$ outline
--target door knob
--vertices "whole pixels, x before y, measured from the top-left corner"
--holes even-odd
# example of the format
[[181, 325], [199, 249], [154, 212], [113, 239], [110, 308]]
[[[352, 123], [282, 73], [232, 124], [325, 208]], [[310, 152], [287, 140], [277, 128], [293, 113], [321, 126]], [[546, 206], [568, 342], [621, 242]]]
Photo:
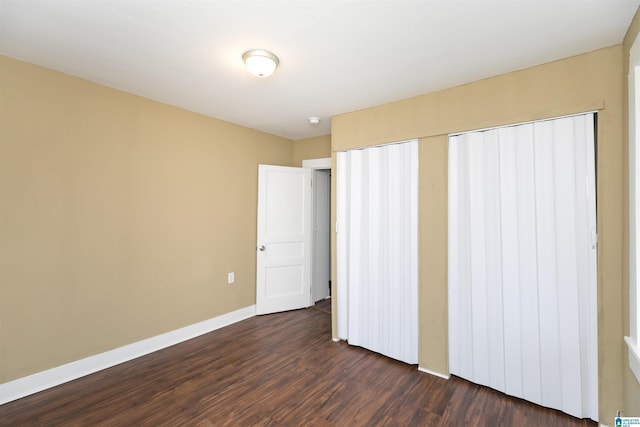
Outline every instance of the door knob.
[[261, 251], [265, 251], [265, 249], [266, 249], [264, 245], [261, 245], [258, 249]]

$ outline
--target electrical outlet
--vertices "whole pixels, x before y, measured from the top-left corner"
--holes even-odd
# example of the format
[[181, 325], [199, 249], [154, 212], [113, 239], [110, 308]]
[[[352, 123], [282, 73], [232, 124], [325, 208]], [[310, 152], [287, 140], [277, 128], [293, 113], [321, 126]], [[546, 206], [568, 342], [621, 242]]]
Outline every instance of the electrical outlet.
[[234, 272], [230, 272], [229, 274], [228, 272], [228, 284], [233, 284], [235, 280], [235, 277]]

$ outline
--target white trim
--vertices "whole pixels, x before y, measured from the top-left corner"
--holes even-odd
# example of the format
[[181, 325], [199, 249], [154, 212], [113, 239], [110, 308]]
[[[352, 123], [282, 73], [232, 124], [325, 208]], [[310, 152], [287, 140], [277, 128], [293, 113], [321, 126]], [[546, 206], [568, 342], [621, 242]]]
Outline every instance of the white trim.
[[327, 158], [323, 158], [303, 160], [302, 163], [302, 167], [313, 169], [331, 169], [332, 164], [331, 163], [331, 157]]
[[350, 148], [336, 151], [339, 152], [343, 152], [356, 151], [374, 148], [377, 148], [391, 145], [402, 144], [420, 140], [417, 138], [412, 138], [412, 139], [397, 141], [382, 143], [375, 145], [352, 148]]
[[18, 379], [0, 385], [0, 405], [53, 387], [102, 370], [165, 348], [210, 332], [251, 317], [255, 316], [255, 304], [229, 313], [156, 336], [105, 352]]
[[640, 383], [640, 312], [639, 271], [638, 259], [640, 244], [638, 237], [640, 198], [638, 185], [640, 181], [637, 168], [640, 163], [640, 153], [637, 149], [640, 145], [640, 133], [638, 129], [640, 125], [637, 121], [640, 103], [637, 94], [637, 89], [640, 70], [640, 34], [634, 42], [630, 50], [628, 78], [629, 139], [628, 143], [629, 163], [628, 183], [629, 191], [628, 216], [629, 222], [629, 337], [625, 337], [629, 350], [629, 365], [639, 383]]
[[508, 124], [490, 127], [458, 132], [454, 133], [448, 134], [449, 137], [453, 137], [462, 135], [467, 133], [474, 132], [483, 132], [498, 129], [511, 127], [542, 122], [571, 117], [579, 116], [589, 114], [597, 114], [599, 110], [589, 110], [587, 111], [564, 115], [544, 118], [540, 119]]
[[441, 378], [448, 380], [449, 380], [450, 376], [426, 369], [419, 366], [418, 365], [418, 370], [425, 373]]
[[623, 337], [628, 346], [629, 354], [629, 366], [631, 370], [640, 382], [640, 346], [633, 338], [629, 337]]
[[[316, 265], [315, 248], [316, 242], [315, 238], [316, 222], [316, 198], [317, 186], [313, 185], [311, 205], [313, 230], [311, 234], [311, 249], [310, 253], [311, 263], [311, 288], [309, 306], [312, 306], [315, 302], [315, 283]], [[321, 158], [302, 160], [302, 167], [314, 170], [312, 179], [316, 180], [316, 171], [321, 170], [325, 171], [327, 170], [332, 171], [332, 157]], [[331, 184], [329, 184], [329, 192], [331, 195]]]

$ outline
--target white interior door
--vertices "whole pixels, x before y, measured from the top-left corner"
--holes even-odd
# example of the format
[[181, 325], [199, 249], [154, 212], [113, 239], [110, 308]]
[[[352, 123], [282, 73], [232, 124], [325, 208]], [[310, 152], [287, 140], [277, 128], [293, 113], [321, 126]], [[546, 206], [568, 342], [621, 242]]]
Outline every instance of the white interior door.
[[307, 307], [311, 304], [311, 236], [312, 229], [311, 218], [311, 169], [264, 165], [259, 165], [259, 182], [257, 228], [257, 269], [256, 310], [257, 314], [265, 314]]

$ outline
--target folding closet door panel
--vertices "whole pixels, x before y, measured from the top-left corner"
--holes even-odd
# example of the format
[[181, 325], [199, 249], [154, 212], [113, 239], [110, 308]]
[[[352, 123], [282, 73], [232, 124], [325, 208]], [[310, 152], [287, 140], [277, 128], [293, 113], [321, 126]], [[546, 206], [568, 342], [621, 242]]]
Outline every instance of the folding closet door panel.
[[531, 125], [524, 125], [516, 128], [516, 139], [512, 141], [505, 141], [504, 145], [514, 145], [516, 149], [516, 173], [515, 177], [516, 187], [513, 196], [516, 200], [514, 207], [518, 225], [516, 231], [519, 241], [517, 259], [521, 297], [520, 304], [522, 359], [523, 368], [522, 372], [523, 392], [522, 397], [535, 403], [541, 403], [541, 378], [543, 374], [541, 370], [540, 359], [540, 304], [537, 286], [538, 280], [537, 257], [535, 194], [536, 190], [534, 176], [535, 172], [534, 151], [534, 143]]
[[500, 196], [500, 216], [501, 266], [503, 306], [503, 328], [504, 342], [502, 346], [505, 362], [505, 392], [515, 396], [524, 396], [523, 374], [523, 346], [521, 342], [523, 329], [521, 316], [523, 309], [527, 302], [521, 289], [521, 280], [519, 255], [520, 249], [520, 242], [518, 230], [519, 223], [517, 215], [517, 169], [517, 145], [504, 141], [514, 141], [517, 136], [515, 128], [503, 128], [498, 130], [501, 142], [499, 162], [500, 180], [499, 186]]
[[449, 263], [450, 363], [451, 373], [548, 407], [552, 407], [580, 417], [597, 417], [596, 251], [590, 235], [595, 231], [594, 115], [589, 114], [450, 136], [449, 168]]
[[555, 221], [557, 209], [558, 183], [563, 177], [557, 174], [555, 165], [557, 161], [554, 151], [555, 143], [548, 127], [551, 122], [544, 122], [535, 125], [535, 133], [540, 138], [536, 146], [534, 161], [540, 166], [541, 173], [536, 173], [536, 210], [537, 256], [537, 283], [541, 315], [539, 320], [540, 326], [539, 335], [540, 339], [541, 369], [548, 377], [542, 384], [542, 393], [538, 402], [546, 406], [556, 407], [561, 404], [560, 360], [559, 356], [560, 344], [560, 300], [556, 290], [558, 273], [557, 232], [559, 223]]
[[354, 345], [358, 345], [408, 363], [418, 362], [418, 246], [418, 202], [417, 198], [418, 168], [418, 141], [407, 142], [337, 153], [338, 193], [337, 197], [338, 231], [337, 241], [338, 253], [338, 309], [339, 337]]

